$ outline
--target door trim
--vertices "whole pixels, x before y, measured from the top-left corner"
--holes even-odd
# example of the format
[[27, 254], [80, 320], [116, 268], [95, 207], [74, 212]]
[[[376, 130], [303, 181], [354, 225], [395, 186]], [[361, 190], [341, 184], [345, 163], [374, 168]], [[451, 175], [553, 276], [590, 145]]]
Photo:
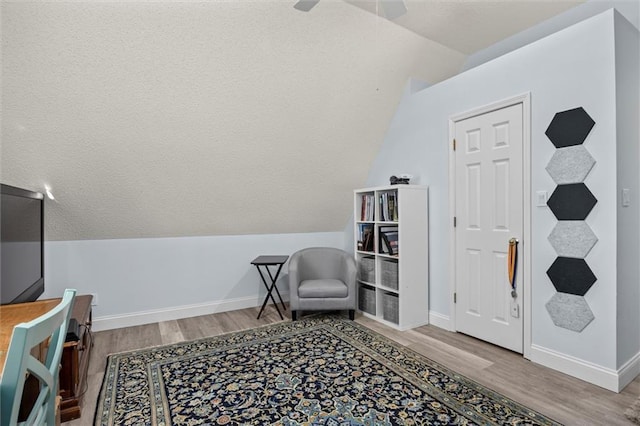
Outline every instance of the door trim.
[[449, 137], [447, 141], [449, 156], [449, 217], [451, 221], [449, 236], [449, 293], [450, 331], [456, 331], [456, 311], [454, 301], [454, 294], [456, 290], [456, 278], [455, 261], [456, 245], [455, 230], [453, 226], [453, 220], [456, 204], [455, 179], [456, 173], [452, 142], [455, 136], [455, 123], [473, 117], [518, 104], [522, 104], [523, 153], [523, 239], [519, 245], [519, 254], [522, 260], [523, 286], [523, 357], [530, 360], [532, 348], [531, 325], [532, 314], [531, 277], [531, 145], [531, 122], [530, 91], [519, 95], [505, 99], [463, 112], [449, 117]]

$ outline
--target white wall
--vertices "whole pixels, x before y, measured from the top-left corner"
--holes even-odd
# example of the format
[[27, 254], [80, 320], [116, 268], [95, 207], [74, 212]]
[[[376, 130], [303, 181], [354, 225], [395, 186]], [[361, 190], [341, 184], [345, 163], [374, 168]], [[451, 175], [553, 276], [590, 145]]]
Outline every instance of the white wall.
[[[430, 118], [423, 108], [421, 93], [429, 84], [413, 80], [407, 83], [401, 102], [390, 124], [383, 144], [372, 165], [365, 187], [389, 185], [389, 176], [407, 173], [413, 175], [412, 184], [429, 185], [429, 231], [430, 237], [429, 258], [430, 306], [424, 308], [440, 314], [448, 315], [448, 271], [446, 267], [447, 255], [439, 242], [446, 241], [448, 234], [448, 228], [441, 225], [448, 222], [448, 189], [446, 181], [448, 172], [448, 163], [441, 158], [446, 158], [447, 148], [446, 142], [439, 144], [430, 136]], [[353, 226], [347, 228], [347, 234], [350, 238], [350, 249], [353, 250]]]
[[[617, 304], [616, 233], [616, 98], [614, 48], [614, 11], [610, 10], [412, 95], [404, 98], [387, 136], [390, 147], [387, 155], [379, 157], [374, 174], [380, 176], [407, 170], [420, 176], [420, 183], [430, 186], [430, 310], [441, 318], [449, 318], [448, 233], [451, 222], [448, 206], [448, 155], [450, 147], [448, 121], [450, 116], [527, 92], [531, 93], [531, 175], [532, 194], [540, 190], [552, 193], [556, 186], [545, 169], [555, 149], [544, 133], [555, 113], [580, 106], [597, 122], [584, 144], [597, 162], [585, 182], [598, 201], [586, 221], [600, 240], [585, 259], [598, 279], [585, 297], [596, 319], [580, 334], [554, 326], [544, 306], [556, 291], [545, 273], [557, 255], [547, 239], [557, 220], [547, 207], [532, 207], [532, 240], [523, 247], [531, 251], [532, 281], [532, 345], [537, 349], [531, 358], [556, 368], [565, 363], [575, 370], [567, 372], [612, 388], [617, 376], [616, 308]], [[401, 135], [395, 129], [395, 125], [403, 127]]]
[[469, 55], [465, 61], [462, 70], [467, 70], [489, 61], [524, 46], [574, 24], [601, 13], [606, 10], [614, 8], [636, 27], [640, 29], [640, 2], [636, 0], [589, 0], [526, 30], [507, 38], [487, 48]]
[[[616, 67], [617, 156], [618, 168], [617, 182], [618, 228], [618, 254], [617, 265], [618, 269], [617, 310], [617, 338], [618, 344], [617, 367], [621, 368], [630, 359], [640, 352], [640, 262], [640, 213], [639, 200], [640, 173], [638, 168], [640, 151], [639, 147], [640, 135], [640, 39], [638, 29], [617, 12], [615, 16]], [[622, 206], [621, 192], [624, 187], [630, 191], [631, 202], [628, 207]]]
[[[411, 155], [406, 155], [408, 151], [398, 148], [406, 141], [411, 139], [411, 134], [415, 126], [413, 119], [417, 118], [412, 114], [416, 112], [411, 101], [414, 94], [426, 88], [430, 84], [411, 78], [406, 84], [399, 104], [389, 124], [382, 144], [371, 164], [366, 182], [360, 188], [365, 188], [389, 185], [390, 181], [390, 176], [408, 173], [414, 176], [411, 182], [415, 184], [426, 184], [426, 177], [420, 175], [423, 171], [422, 164], [410, 164], [412, 159]], [[347, 250], [352, 251], [354, 247], [354, 225], [352, 212], [345, 229]]]
[[[341, 231], [321, 233], [159, 238], [63, 241], [49, 241], [45, 243], [45, 264], [46, 290], [44, 296], [58, 297], [65, 288], [77, 288], [80, 294], [98, 294], [98, 303], [93, 312], [96, 329], [106, 329], [255, 306], [262, 303], [266, 291], [255, 267], [249, 263], [259, 255], [290, 255], [300, 249], [312, 246], [344, 247], [344, 235]], [[287, 263], [282, 271], [278, 286], [280, 290], [288, 294]]]
[[[613, 37], [611, 33], [602, 39], [602, 23], [598, 33], [588, 36], [593, 45], [589, 47], [582, 42], [584, 24], [566, 30], [414, 94], [406, 93], [389, 128], [384, 144], [369, 176], [381, 184], [391, 174], [406, 171], [417, 175], [419, 184], [430, 185], [430, 230], [431, 234], [430, 261], [430, 309], [442, 315], [449, 316], [448, 249], [448, 234], [451, 223], [448, 207], [448, 156], [449, 150], [448, 119], [452, 115], [505, 98], [532, 91], [532, 170], [534, 174], [533, 190], [546, 190], [551, 194], [555, 185], [544, 169], [555, 148], [543, 133], [556, 112], [582, 105], [591, 113], [595, 109], [608, 125], [614, 122], [613, 108], [607, 109], [601, 102], [613, 103]], [[545, 208], [533, 212], [534, 234], [546, 228], [552, 229], [556, 218]], [[537, 245], [545, 248], [533, 259], [549, 266], [555, 258], [553, 250], [546, 240], [548, 233], [539, 237]], [[539, 296], [550, 298], [554, 290], [546, 277], [544, 268], [541, 275], [534, 276], [534, 282], [542, 281], [541, 287], [547, 290]], [[601, 126], [599, 132], [611, 132], [613, 128], [606, 129]], [[581, 44], [582, 48], [575, 49], [574, 44]], [[589, 138], [594, 139], [597, 128]], [[584, 90], [592, 86], [595, 90]]]

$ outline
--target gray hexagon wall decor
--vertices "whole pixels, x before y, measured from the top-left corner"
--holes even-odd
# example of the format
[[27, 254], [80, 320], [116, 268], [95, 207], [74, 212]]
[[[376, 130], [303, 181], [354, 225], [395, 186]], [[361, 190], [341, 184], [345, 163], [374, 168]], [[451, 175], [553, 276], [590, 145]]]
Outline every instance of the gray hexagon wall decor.
[[545, 133], [557, 149], [547, 165], [546, 170], [557, 185], [547, 203], [558, 222], [548, 237], [549, 242], [559, 256], [547, 270], [547, 274], [557, 292], [545, 306], [556, 326], [580, 332], [595, 318], [583, 297], [597, 280], [591, 269], [584, 259], [598, 240], [594, 233], [584, 221], [598, 201], [584, 182], [596, 162], [586, 148], [582, 146], [596, 122], [581, 107], [564, 111], [555, 114]]
[[594, 120], [590, 117], [582, 107], [556, 113], [545, 133], [557, 149], [558, 148], [579, 145], [583, 143], [595, 124]]
[[558, 221], [558, 222], [548, 237], [548, 240], [555, 250], [558, 256], [572, 258], [584, 259], [598, 240], [594, 233], [585, 221]]
[[546, 168], [547, 171], [557, 185], [579, 183], [583, 182], [595, 163], [595, 161], [588, 151], [581, 145], [557, 149], [553, 155]]
[[594, 320], [594, 316], [589, 306], [584, 297], [565, 293], [557, 293], [546, 303], [545, 307], [549, 313], [552, 320], [556, 326], [577, 332], [581, 332], [586, 326]]

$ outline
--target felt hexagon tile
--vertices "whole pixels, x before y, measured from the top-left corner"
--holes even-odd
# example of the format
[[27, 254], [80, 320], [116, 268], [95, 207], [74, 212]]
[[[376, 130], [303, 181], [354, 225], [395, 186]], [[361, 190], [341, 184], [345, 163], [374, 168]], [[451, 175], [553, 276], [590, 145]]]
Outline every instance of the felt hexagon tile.
[[548, 237], [549, 241], [559, 256], [573, 258], [584, 259], [596, 243], [598, 239], [585, 221], [559, 221], [554, 228]]
[[597, 279], [587, 264], [583, 259], [576, 259], [572, 258], [558, 257], [547, 271], [548, 276], [558, 292], [584, 296]]
[[557, 149], [560, 148], [582, 144], [593, 127], [595, 123], [582, 107], [556, 113], [545, 133]]
[[588, 215], [596, 204], [597, 200], [583, 182], [574, 184], [561, 185], [557, 186], [548, 201], [547, 204], [558, 220], [584, 220]]
[[596, 123], [582, 107], [560, 112], [555, 114], [545, 133], [557, 149], [547, 165], [546, 170], [557, 185], [547, 203], [558, 222], [548, 237], [548, 239], [558, 256], [546, 272], [557, 292], [545, 306], [556, 326], [580, 332], [595, 318], [583, 297], [597, 280], [584, 259], [598, 240], [594, 233], [584, 221], [598, 201], [584, 183], [587, 176], [596, 162], [586, 148], [582, 145]]
[[560, 293], [556, 293], [546, 304], [545, 306], [553, 322], [557, 326], [577, 332], [581, 332], [589, 323], [594, 320], [594, 316], [589, 306], [584, 297], [570, 294]]
[[556, 150], [546, 168], [547, 171], [557, 185], [579, 183], [583, 182], [595, 163], [595, 161], [588, 151], [581, 145], [577, 145]]

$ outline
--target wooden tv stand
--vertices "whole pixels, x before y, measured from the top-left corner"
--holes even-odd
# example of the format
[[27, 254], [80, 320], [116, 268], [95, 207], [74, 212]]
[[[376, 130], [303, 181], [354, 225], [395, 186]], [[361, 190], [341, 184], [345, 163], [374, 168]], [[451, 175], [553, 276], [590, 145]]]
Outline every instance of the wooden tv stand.
[[[71, 319], [76, 321], [78, 325], [77, 339], [66, 342], [63, 350], [59, 383], [59, 393], [62, 399], [60, 407], [61, 422], [65, 422], [81, 417], [81, 406], [84, 394], [87, 388], [88, 370], [90, 354], [93, 343], [91, 332], [92, 314], [92, 295], [82, 295], [76, 297]], [[69, 332], [74, 328], [70, 323]]]

